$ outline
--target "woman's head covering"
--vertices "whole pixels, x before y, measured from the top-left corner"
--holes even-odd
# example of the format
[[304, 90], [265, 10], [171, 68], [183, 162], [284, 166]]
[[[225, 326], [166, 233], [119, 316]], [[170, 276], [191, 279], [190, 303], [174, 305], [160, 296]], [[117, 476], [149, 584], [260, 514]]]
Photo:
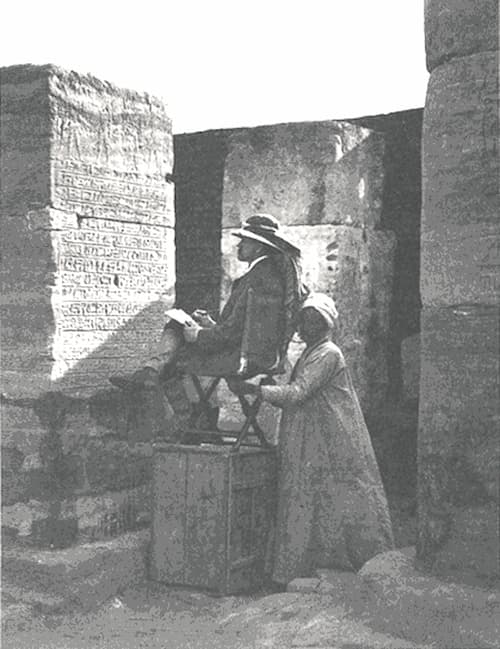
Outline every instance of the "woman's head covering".
[[300, 255], [300, 250], [278, 233], [280, 225], [278, 220], [273, 216], [269, 214], [255, 214], [247, 219], [240, 229], [231, 234], [239, 238], [246, 238], [254, 240], [287, 254]]
[[327, 295], [322, 293], [311, 293], [304, 301], [302, 305], [302, 310], [306, 308], [314, 308], [324, 319], [327, 323], [330, 330], [335, 327], [335, 322], [338, 317], [338, 312], [334, 300]]

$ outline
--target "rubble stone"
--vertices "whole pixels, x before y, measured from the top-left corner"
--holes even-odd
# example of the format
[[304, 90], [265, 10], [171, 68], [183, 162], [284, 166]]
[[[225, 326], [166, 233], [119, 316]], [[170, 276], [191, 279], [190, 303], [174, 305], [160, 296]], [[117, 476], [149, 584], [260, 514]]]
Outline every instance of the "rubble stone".
[[287, 584], [287, 592], [308, 593], [313, 593], [317, 592], [321, 581], [317, 578], [296, 578]]
[[[470, 586], [441, 580], [416, 568], [415, 548], [411, 546], [378, 555], [367, 562], [357, 574], [369, 585], [385, 606], [401, 606], [408, 610], [418, 610], [419, 616], [426, 617], [433, 611], [438, 611], [441, 616], [451, 614], [455, 616], [468, 615], [472, 612], [488, 612], [492, 622], [499, 619], [500, 605], [500, 595], [498, 591]], [[495, 627], [498, 628], [498, 620]]]

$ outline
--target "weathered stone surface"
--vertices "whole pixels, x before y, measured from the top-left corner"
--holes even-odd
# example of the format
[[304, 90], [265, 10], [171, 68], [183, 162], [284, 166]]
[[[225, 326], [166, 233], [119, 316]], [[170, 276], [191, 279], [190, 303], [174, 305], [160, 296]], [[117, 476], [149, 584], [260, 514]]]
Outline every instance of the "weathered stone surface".
[[384, 181], [380, 222], [381, 229], [393, 231], [396, 237], [392, 294], [390, 309], [390, 323], [388, 345], [388, 361], [389, 389], [392, 396], [401, 395], [403, 383], [400, 353], [401, 341], [420, 330], [420, 302], [419, 279], [420, 257], [421, 189], [421, 151], [423, 108], [359, 118], [348, 121], [384, 133], [385, 147], [383, 164], [384, 170]]
[[222, 205], [222, 227], [235, 227], [254, 212], [271, 212], [285, 225], [343, 224], [361, 227], [373, 227], [379, 222], [382, 196], [384, 139], [382, 135], [349, 123], [332, 121], [280, 125], [236, 130], [230, 134], [224, 172], [224, 187]]
[[[149, 483], [118, 491], [110, 491], [100, 495], [83, 495], [61, 500], [59, 507], [60, 521], [76, 521], [77, 537], [84, 540], [107, 539], [127, 529], [134, 529], [141, 525], [149, 515], [150, 507], [150, 498]], [[37, 525], [50, 524], [52, 501], [33, 499], [23, 502], [3, 503], [2, 514], [2, 529], [14, 537], [29, 537], [33, 540]]]
[[[55, 513], [67, 519], [74, 517], [78, 523], [78, 531], [82, 532], [88, 525], [79, 519], [86, 517], [75, 503], [73, 514], [64, 503], [71, 502], [85, 494], [115, 493], [121, 490], [132, 494], [134, 489], [147, 488], [151, 477], [151, 446], [148, 442], [157, 432], [145, 414], [151, 409], [138, 398], [132, 399], [118, 391], [110, 389], [95, 394], [87, 399], [76, 399], [53, 391], [35, 399], [16, 400], [2, 404], [3, 423], [6, 433], [3, 442], [3, 506], [2, 525], [22, 535], [40, 534], [33, 529], [33, 521], [54, 519]], [[40, 508], [40, 515], [32, 516], [31, 507], [16, 509], [16, 502], [28, 503], [37, 500], [35, 508]], [[108, 520], [127, 515], [119, 505], [110, 508]]]
[[479, 52], [498, 49], [498, 0], [425, 0], [425, 38], [427, 65], [429, 72], [437, 66], [455, 57], [462, 57]]
[[[3, 160], [7, 179], [2, 185], [3, 208], [23, 215], [27, 209], [49, 205], [82, 215], [173, 225], [173, 187], [165, 181], [165, 175], [171, 172], [173, 157], [171, 122], [161, 101], [149, 95], [122, 89], [88, 75], [82, 75], [50, 65], [42, 66], [20, 65], [1, 69], [2, 99], [2, 141], [5, 145]], [[43, 190], [35, 192], [37, 184], [29, 173], [31, 169], [39, 173]]]
[[401, 360], [403, 384], [403, 398], [406, 400], [418, 399], [419, 395], [420, 363], [420, 334], [414, 334], [414, 335], [404, 339], [401, 344]]
[[[427, 619], [429, 623], [438, 618], [455, 618], [464, 620], [478, 614], [482, 615], [489, 624], [484, 626], [483, 645], [472, 644], [468, 645], [490, 647], [493, 639], [498, 637], [500, 630], [500, 593], [495, 590], [442, 581], [417, 569], [414, 546], [401, 549], [380, 554], [368, 561], [357, 574], [363, 579], [386, 606], [394, 606], [403, 611], [414, 611], [420, 619]], [[470, 635], [470, 641], [476, 640], [474, 630]]]
[[[82, 395], [91, 394], [97, 385], [104, 386], [110, 373], [134, 367], [140, 360], [147, 358], [163, 327], [165, 304], [160, 296], [172, 290], [175, 278], [175, 266], [173, 262], [174, 229], [137, 223], [123, 223], [101, 219], [78, 219], [77, 215], [58, 212], [50, 209], [4, 219], [5, 260], [3, 278], [3, 389], [11, 396], [37, 396], [43, 390], [60, 387]], [[26, 273], [19, 266], [19, 254], [29, 254], [32, 261]], [[95, 234], [98, 245], [74, 244], [75, 240], [94, 239]], [[156, 246], [148, 251], [147, 245]]]
[[2, 212], [17, 208], [21, 214], [25, 210], [50, 205], [50, 104], [46, 74], [40, 74], [40, 68], [33, 66], [15, 66], [0, 69], [0, 109], [1, 113], [0, 130], [2, 145], [2, 155], [0, 159], [0, 167], [2, 180], [1, 205]]
[[47, 519], [49, 515], [49, 503], [33, 499], [27, 502], [22, 502], [18, 501], [13, 505], [6, 504], [2, 506], [2, 528], [13, 532], [20, 537], [28, 537], [32, 532], [32, 526], [34, 521]]
[[461, 579], [474, 580], [498, 579], [500, 568], [498, 564], [499, 414], [499, 333], [500, 241], [498, 185], [497, 3], [430, 0], [426, 5], [426, 38], [428, 65], [433, 69], [429, 82], [423, 129], [423, 199], [421, 253], [421, 292], [424, 308], [422, 313], [418, 467], [419, 479], [419, 522], [417, 554], [424, 564], [435, 572], [454, 575]]
[[495, 52], [487, 52], [455, 60], [439, 67], [432, 73], [429, 84], [423, 131], [423, 199], [421, 267], [421, 291], [424, 304], [433, 305], [467, 302], [495, 303], [498, 299], [500, 284], [500, 263], [499, 250], [500, 240], [498, 182], [497, 58]]
[[3, 446], [1, 460], [2, 468], [1, 472], [2, 494], [2, 503], [11, 504], [23, 498], [26, 487], [26, 480], [22, 472], [24, 456], [16, 447]]
[[372, 649], [426, 649], [423, 645], [417, 645], [411, 641], [407, 641], [399, 637], [376, 631], [364, 620], [353, 620], [343, 606], [336, 606], [328, 610], [324, 610], [316, 614], [298, 631], [293, 639], [291, 647], [311, 647], [317, 649], [324, 647], [368, 647]]
[[[284, 226], [283, 235], [301, 247], [303, 255], [303, 267], [305, 283], [313, 290], [325, 292], [334, 297], [339, 307], [340, 323], [338, 342], [345, 354], [352, 370], [355, 384], [363, 404], [368, 409], [375, 407], [383, 398], [387, 389], [387, 340], [389, 325], [389, 306], [392, 282], [392, 263], [394, 247], [394, 236], [389, 233], [345, 226], [319, 225], [315, 226]], [[236, 238], [231, 235], [232, 229], [223, 229], [222, 252], [223, 274], [222, 284], [223, 300], [227, 298], [232, 279], [244, 272], [245, 266], [235, 259], [234, 250]], [[302, 349], [291, 346], [290, 359], [295, 360]]]
[[203, 308], [211, 311], [214, 316], [218, 313], [220, 293], [220, 241], [224, 168], [228, 145], [228, 131], [210, 131], [201, 133], [174, 135], [175, 164], [174, 169], [175, 187], [176, 235], [176, 300], [179, 305], [190, 312], [196, 308]]
[[[2, 214], [4, 263], [2, 269], [4, 315], [1, 344], [6, 351], [2, 389], [17, 396], [36, 395], [55, 386], [90, 395], [96, 381], [103, 386], [107, 373], [132, 367], [147, 354], [163, 323], [161, 295], [172, 299], [175, 280], [173, 194], [173, 183], [168, 181], [172, 168], [173, 150], [170, 121], [161, 102], [148, 95], [120, 89], [89, 76], [68, 72], [52, 66], [17, 66], [2, 69], [2, 140], [7, 145], [2, 160]], [[120, 338], [123, 331], [127, 331], [123, 344]]]
[[[145, 559], [146, 549], [149, 538], [149, 532], [141, 531], [123, 535], [116, 539], [95, 543], [83, 544], [71, 549], [52, 551], [37, 551], [15, 547], [11, 547], [5, 550], [3, 558], [3, 581], [8, 593], [12, 596], [37, 608], [40, 613], [59, 613], [67, 611], [86, 611], [97, 607], [119, 590], [138, 582], [145, 577]], [[40, 594], [33, 590], [34, 583], [39, 585]]]
[[[164, 324], [164, 309], [173, 302], [175, 273], [174, 194], [172, 178], [173, 146], [170, 121], [163, 103], [151, 96], [121, 89], [88, 76], [49, 66], [16, 66], [2, 69], [1, 84], [2, 164], [2, 371], [1, 392], [6, 395], [2, 443], [10, 446], [3, 480], [8, 503], [35, 499], [52, 503], [51, 518], [57, 520], [63, 499], [82, 493], [124, 489], [147, 479], [147, 459], [133, 455], [127, 442], [148, 441], [159, 430], [142, 416], [148, 407], [109, 388], [108, 375], [134, 369], [149, 356]], [[23, 454], [22, 469], [16, 469], [12, 453]]]
[[106, 442], [99, 440], [91, 440], [85, 450], [87, 455], [86, 462], [86, 474], [90, 488], [100, 491], [114, 491], [139, 485], [149, 482], [151, 478], [151, 463], [149, 454], [143, 456], [130, 452], [132, 450], [126, 442]]
[[339, 571], [328, 569], [315, 570], [319, 581], [316, 591], [321, 594], [327, 595], [329, 594], [339, 599], [346, 594], [360, 588], [363, 583], [357, 573], [344, 571]]
[[[448, 221], [447, 214], [443, 214], [441, 223], [432, 226], [425, 222], [422, 236], [421, 273], [421, 289], [424, 303], [430, 306], [475, 303], [495, 303], [500, 297], [500, 226], [496, 223], [483, 223], [460, 224]], [[480, 219], [486, 216], [484, 212], [480, 212]]]
[[288, 583], [287, 588], [287, 592], [310, 593], [314, 593], [318, 591], [320, 580], [319, 578], [297, 578]]
[[498, 527], [499, 459], [499, 401], [500, 321], [498, 307], [472, 306], [464, 308], [424, 309], [422, 316], [422, 337], [419, 427], [419, 557], [438, 570], [485, 577], [499, 574], [498, 551], [500, 540]]

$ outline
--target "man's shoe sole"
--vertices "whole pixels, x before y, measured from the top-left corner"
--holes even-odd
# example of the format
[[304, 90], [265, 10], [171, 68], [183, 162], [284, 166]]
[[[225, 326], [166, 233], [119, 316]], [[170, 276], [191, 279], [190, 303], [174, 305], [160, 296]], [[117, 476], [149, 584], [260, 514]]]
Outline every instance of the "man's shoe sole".
[[140, 390], [140, 389], [153, 390], [159, 387], [159, 383], [152, 381], [147, 380], [145, 381], [135, 381], [130, 379], [126, 379], [121, 377], [110, 377], [109, 380], [111, 384], [120, 389], [125, 391]]

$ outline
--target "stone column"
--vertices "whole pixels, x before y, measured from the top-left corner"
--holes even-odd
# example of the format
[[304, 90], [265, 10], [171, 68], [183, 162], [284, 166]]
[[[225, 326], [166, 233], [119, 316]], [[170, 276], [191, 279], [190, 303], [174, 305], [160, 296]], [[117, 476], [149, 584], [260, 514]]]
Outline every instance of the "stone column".
[[464, 578], [494, 578], [499, 576], [498, 550], [499, 546], [499, 344], [500, 234], [498, 188], [498, 121], [497, 88], [498, 60], [497, 21], [498, 5], [496, 0], [426, 0], [425, 11], [427, 64], [430, 73], [423, 128], [423, 198], [421, 244], [421, 293], [423, 308], [421, 318], [421, 361], [418, 457], [419, 491], [418, 557], [434, 571], [458, 575]]
[[[126, 481], [127, 449], [116, 437], [127, 438], [127, 403], [107, 381], [111, 372], [133, 370], [142, 362], [161, 333], [165, 306], [160, 297], [172, 302], [175, 277], [174, 210], [171, 176], [173, 157], [171, 122], [161, 101], [149, 95], [121, 89], [87, 75], [68, 72], [55, 67], [25, 65], [1, 69], [2, 295], [2, 445], [7, 454], [4, 504], [53, 497], [56, 482], [58, 498], [79, 492], [122, 489]], [[42, 505], [32, 507], [42, 516]]]

